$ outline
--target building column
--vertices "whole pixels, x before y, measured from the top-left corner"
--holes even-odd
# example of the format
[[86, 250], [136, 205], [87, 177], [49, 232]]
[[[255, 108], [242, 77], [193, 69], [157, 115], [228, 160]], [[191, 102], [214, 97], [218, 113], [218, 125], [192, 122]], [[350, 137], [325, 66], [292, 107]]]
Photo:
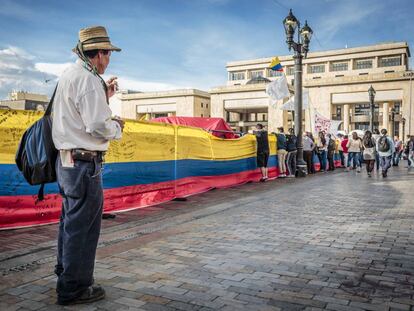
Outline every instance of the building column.
[[382, 127], [381, 129], [385, 128], [385, 130], [386, 128], [389, 134], [390, 132], [389, 113], [389, 104], [388, 102], [384, 102], [383, 105], [383, 118]]
[[343, 123], [344, 127], [344, 131], [347, 133], [349, 132], [350, 110], [349, 104], [345, 104], [343, 107], [344, 112]]

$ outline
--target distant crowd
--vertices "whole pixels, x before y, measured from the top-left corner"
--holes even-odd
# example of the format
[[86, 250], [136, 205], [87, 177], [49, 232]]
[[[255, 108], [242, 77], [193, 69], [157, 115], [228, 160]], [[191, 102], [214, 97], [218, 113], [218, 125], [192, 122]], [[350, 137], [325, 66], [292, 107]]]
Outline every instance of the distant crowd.
[[[378, 172], [381, 167], [381, 174], [383, 178], [387, 177], [390, 166], [398, 166], [403, 157], [407, 162], [407, 168], [414, 168], [414, 136], [407, 135], [406, 144], [397, 136], [391, 138], [387, 133], [386, 129], [380, 130], [376, 129], [372, 132], [367, 130], [361, 138], [355, 130], [349, 135], [338, 134], [337, 136], [332, 135], [323, 131], [319, 132], [316, 139], [311, 132], [305, 132], [303, 136], [303, 158], [306, 163], [308, 174], [314, 174], [318, 172], [335, 171], [335, 154], [339, 155], [337, 167], [344, 168], [348, 172], [354, 170], [360, 174], [364, 162], [368, 177], [372, 176], [375, 167]], [[278, 177], [295, 177], [297, 174], [297, 151], [298, 139], [291, 127], [286, 135], [283, 127], [278, 127], [278, 133], [274, 133], [277, 138], [277, 152], [279, 173]], [[257, 140], [257, 165], [260, 169], [262, 174], [261, 182], [268, 180], [268, 172], [267, 165], [269, 157], [269, 150], [268, 133], [264, 128], [262, 124], [257, 124], [254, 132]]]

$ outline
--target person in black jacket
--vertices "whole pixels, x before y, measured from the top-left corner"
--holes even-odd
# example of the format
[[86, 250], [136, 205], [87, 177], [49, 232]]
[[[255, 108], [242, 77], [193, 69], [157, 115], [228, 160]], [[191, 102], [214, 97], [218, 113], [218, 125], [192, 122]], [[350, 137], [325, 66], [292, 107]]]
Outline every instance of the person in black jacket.
[[289, 173], [290, 174], [286, 177], [295, 177], [296, 171], [296, 167], [297, 147], [297, 137], [294, 132], [294, 128], [290, 128], [289, 131], [289, 135], [286, 136], [287, 140], [286, 147], [287, 145], [287, 150], [288, 154], [287, 155], [286, 162]]
[[328, 168], [329, 166], [328, 171], [332, 171], [335, 170], [334, 161], [334, 155], [336, 147], [336, 141], [332, 138], [331, 134], [327, 134], [328, 139], [327, 144], [327, 149]]
[[268, 132], [263, 129], [263, 125], [259, 123], [259, 124], [256, 125], [256, 129], [254, 133], [256, 137], [257, 145], [257, 165], [260, 169], [262, 176], [263, 177], [259, 180], [263, 182], [268, 179], [268, 170], [267, 165], [269, 157], [269, 149], [268, 136]]

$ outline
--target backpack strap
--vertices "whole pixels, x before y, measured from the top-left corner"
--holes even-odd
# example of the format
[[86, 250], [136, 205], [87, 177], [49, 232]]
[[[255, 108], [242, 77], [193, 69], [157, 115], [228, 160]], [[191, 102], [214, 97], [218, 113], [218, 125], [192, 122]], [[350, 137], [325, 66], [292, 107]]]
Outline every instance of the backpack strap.
[[53, 104], [54, 100], [54, 99], [58, 85], [59, 84], [57, 84], [54, 91], [47, 108], [44, 115], [47, 116], [51, 114]]
[[44, 199], [44, 188], [45, 184], [43, 182], [40, 187], [38, 192], [38, 196], [36, 202], [37, 204], [39, 201], [43, 201]]

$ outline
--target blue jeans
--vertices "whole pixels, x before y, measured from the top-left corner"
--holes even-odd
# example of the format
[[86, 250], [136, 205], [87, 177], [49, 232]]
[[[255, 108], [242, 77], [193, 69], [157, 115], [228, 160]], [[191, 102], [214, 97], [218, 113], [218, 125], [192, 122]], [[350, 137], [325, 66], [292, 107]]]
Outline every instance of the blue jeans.
[[379, 157], [379, 153], [377, 152], [376, 151], [375, 156], [376, 170], [379, 170], [380, 164]]
[[348, 167], [350, 167], [352, 161], [353, 166], [354, 170], [357, 166], [359, 167], [363, 166], [362, 165], [360, 157], [360, 152], [349, 152], [348, 157]]
[[382, 169], [383, 172], [387, 172], [387, 170], [391, 167], [392, 155], [388, 156], [380, 156], [380, 165]]
[[62, 209], [59, 226], [58, 245], [57, 264], [55, 267], [55, 272], [58, 277], [57, 285], [58, 301], [68, 301], [79, 297], [85, 289], [93, 284], [93, 274], [97, 244], [99, 239], [103, 206], [103, 196], [101, 170], [102, 165], [101, 161], [96, 158], [89, 162], [75, 160], [74, 167], [63, 167], [59, 155], [56, 164], [57, 178], [60, 191], [62, 198]]
[[320, 171], [325, 171], [326, 169], [327, 161], [326, 154], [326, 150], [321, 150], [321, 151], [317, 153], [318, 158], [320, 163]]
[[401, 156], [401, 152], [397, 151], [393, 153], [392, 163], [394, 166], [398, 166], [399, 164], [399, 163]]

